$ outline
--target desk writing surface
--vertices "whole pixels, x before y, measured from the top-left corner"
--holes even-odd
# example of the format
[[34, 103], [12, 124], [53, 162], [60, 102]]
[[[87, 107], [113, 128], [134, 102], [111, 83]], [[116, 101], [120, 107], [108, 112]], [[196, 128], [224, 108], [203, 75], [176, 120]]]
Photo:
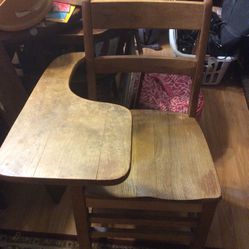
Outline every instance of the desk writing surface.
[[5, 140], [0, 150], [0, 177], [11, 180], [19, 180], [31, 182], [39, 181], [77, 184], [88, 183], [113, 184], [121, 181], [128, 175], [130, 167], [131, 141], [131, 116], [130, 111], [123, 107], [113, 104], [90, 101], [79, 97], [72, 93], [69, 87], [69, 80], [72, 70], [79, 60], [83, 58], [83, 53], [72, 53], [58, 58], [52, 63], [42, 76]]

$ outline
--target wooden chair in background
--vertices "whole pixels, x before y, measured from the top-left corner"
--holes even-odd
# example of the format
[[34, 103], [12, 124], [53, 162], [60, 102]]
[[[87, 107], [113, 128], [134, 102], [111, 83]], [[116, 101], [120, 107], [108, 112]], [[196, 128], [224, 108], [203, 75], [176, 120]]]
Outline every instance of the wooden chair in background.
[[[188, 115], [167, 113], [149, 110], [132, 110], [133, 123], [132, 142], [132, 157], [131, 170], [127, 179], [120, 184], [110, 187], [104, 187], [92, 185], [87, 187], [87, 196], [86, 201], [82, 207], [87, 214], [84, 221], [79, 221], [79, 217], [75, 216], [77, 229], [80, 229], [80, 223], [88, 224], [88, 230], [79, 239], [81, 247], [90, 249], [93, 238], [132, 238], [146, 240], [167, 241], [173, 243], [186, 244], [198, 249], [204, 247], [217, 202], [221, 195], [219, 184], [214, 166], [207, 144], [200, 128], [195, 118], [196, 109], [203, 69], [209, 26], [212, 5], [211, 0], [199, 1], [154, 1], [142, 0], [120, 1], [85, 0], [83, 4], [83, 12], [86, 71], [89, 87], [89, 95], [92, 100], [96, 98], [96, 73], [137, 72], [177, 73], [190, 75], [193, 81]], [[200, 30], [199, 42], [196, 51], [196, 58], [192, 59], [184, 58], [170, 58], [144, 55], [106, 56], [95, 57], [93, 47], [93, 28], [99, 28], [118, 29], [122, 28], [135, 29], [140, 28], [171, 28]]]

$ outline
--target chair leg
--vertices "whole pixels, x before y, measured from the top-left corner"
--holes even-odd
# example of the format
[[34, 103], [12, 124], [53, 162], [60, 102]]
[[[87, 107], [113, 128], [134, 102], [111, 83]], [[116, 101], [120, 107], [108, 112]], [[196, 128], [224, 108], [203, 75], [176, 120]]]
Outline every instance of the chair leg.
[[91, 244], [89, 232], [89, 228], [88, 211], [85, 201], [85, 189], [81, 187], [77, 186], [71, 186], [70, 188], [70, 192], [72, 200], [74, 215], [78, 240], [80, 249], [91, 249]]
[[194, 232], [195, 236], [194, 240], [191, 245], [190, 248], [193, 249], [204, 249], [208, 234], [213, 218], [216, 208], [218, 202], [217, 200], [215, 201], [205, 202], [203, 205], [203, 210], [200, 216], [199, 224], [198, 225]]

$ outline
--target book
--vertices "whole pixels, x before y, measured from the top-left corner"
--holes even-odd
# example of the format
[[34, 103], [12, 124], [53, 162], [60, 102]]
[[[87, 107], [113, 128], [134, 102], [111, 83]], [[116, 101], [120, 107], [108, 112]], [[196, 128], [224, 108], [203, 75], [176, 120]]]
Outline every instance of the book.
[[[75, 9], [75, 6], [69, 4], [69, 8], [68, 10], [68, 6], [56, 5], [56, 8], [51, 10], [47, 15], [46, 18], [46, 20], [56, 22], [67, 23], [72, 15]], [[62, 10], [64, 11], [61, 11]]]
[[71, 5], [66, 3], [56, 2], [58, 1], [53, 1], [52, 4], [52, 12], [67, 12], [67, 14], [70, 10]]

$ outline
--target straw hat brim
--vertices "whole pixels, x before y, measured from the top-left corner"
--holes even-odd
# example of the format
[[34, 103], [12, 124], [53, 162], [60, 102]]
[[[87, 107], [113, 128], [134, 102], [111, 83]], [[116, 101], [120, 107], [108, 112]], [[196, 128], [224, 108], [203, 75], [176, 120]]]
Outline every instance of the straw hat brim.
[[[29, 3], [29, 9], [28, 6], [25, 10], [25, 1], [22, 1], [23, 3], [22, 9], [20, 11], [18, 8], [15, 4], [18, 0], [0, 0], [0, 30], [7, 31], [17, 31], [27, 29], [33, 26], [43, 20], [46, 15], [51, 8], [52, 2], [52, 0], [36, 0], [34, 5], [30, 5]], [[32, 6], [32, 8], [30, 8], [30, 6]]]

